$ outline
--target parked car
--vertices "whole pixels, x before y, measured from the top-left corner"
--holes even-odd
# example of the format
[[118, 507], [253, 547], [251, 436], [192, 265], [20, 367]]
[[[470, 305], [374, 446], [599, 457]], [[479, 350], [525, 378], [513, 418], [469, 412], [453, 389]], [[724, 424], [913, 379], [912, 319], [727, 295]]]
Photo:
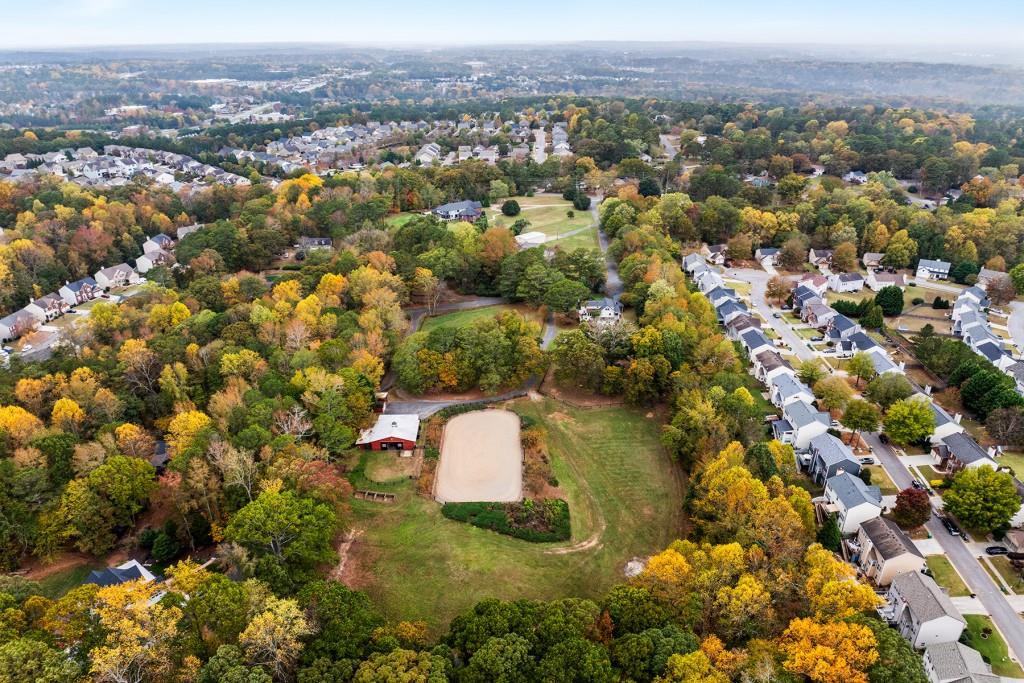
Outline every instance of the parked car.
[[951, 519], [947, 517], [942, 517], [942, 524], [952, 536], [958, 536], [962, 537], [963, 534], [959, 527]]
[[775, 313], [773, 313], [773, 318], [777, 319], [781, 319], [783, 317], [781, 313], [777, 312]]
[[810, 337], [810, 341], [815, 342], [819, 342], [824, 341], [825, 337], [821, 335]]
[[858, 458], [858, 462], [862, 465], [876, 465], [876, 459], [871, 456], [866, 456]]
[[1002, 546], [990, 546], [985, 548], [985, 553], [991, 556], [1005, 555], [1009, 553], [1008, 549]]
[[923, 490], [925, 488], [923, 484], [919, 481], [915, 479], [911, 481], [911, 487], [915, 489]]
[[879, 436], [879, 440], [884, 444], [888, 444], [889, 442], [889, 437], [884, 433], [880, 433]]

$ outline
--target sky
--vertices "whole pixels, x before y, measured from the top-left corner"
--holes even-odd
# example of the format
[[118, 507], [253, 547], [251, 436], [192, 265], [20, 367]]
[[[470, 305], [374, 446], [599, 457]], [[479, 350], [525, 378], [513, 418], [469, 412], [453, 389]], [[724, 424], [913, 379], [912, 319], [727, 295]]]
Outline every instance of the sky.
[[365, 44], [473, 44], [570, 42], [591, 40], [668, 41], [698, 41], [773, 44], [946, 45], [958, 50], [1020, 44], [1024, 31], [1024, 0], [984, 0], [974, 12], [960, 0], [860, 0], [842, 3], [829, 0], [732, 0], [728, 2], [681, 0], [646, 0], [640, 3], [606, 0], [573, 1], [521, 0], [510, 2], [479, 0], [307, 0], [296, 3], [273, 0], [0, 0], [0, 49], [159, 44], [299, 42]]

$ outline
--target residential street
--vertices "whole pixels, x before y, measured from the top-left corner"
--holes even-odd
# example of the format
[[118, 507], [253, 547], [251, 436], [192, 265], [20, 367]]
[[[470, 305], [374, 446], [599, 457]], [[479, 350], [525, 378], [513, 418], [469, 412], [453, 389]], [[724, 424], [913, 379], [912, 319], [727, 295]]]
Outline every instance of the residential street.
[[1014, 301], [1009, 304], [1010, 314], [1007, 323], [1008, 330], [1019, 353], [1024, 353], [1024, 302], [1018, 301]]
[[751, 303], [755, 310], [760, 313], [767, 323], [792, 350], [795, 355], [801, 360], [812, 360], [819, 357], [805, 342], [785, 321], [773, 317], [774, 310], [769, 306], [765, 296], [767, 283], [772, 275], [762, 270], [746, 269], [725, 269], [724, 276], [751, 284]]
[[[1007, 600], [1004, 594], [986, 572], [962, 538], [950, 535], [934, 515], [926, 527], [941, 547], [945, 555], [955, 567], [987, 611], [1019, 661], [1024, 657], [1024, 623]], [[862, 433], [863, 437], [895, 484], [901, 490], [910, 486], [913, 478], [910, 472], [888, 446], [882, 443], [877, 433]]]

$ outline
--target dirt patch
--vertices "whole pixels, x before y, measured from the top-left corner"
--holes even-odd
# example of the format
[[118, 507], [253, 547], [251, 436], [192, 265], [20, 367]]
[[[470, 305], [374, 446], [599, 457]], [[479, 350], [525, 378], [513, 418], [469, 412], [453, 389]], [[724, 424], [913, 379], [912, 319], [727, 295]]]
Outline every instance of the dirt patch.
[[522, 478], [523, 456], [520, 441], [520, 417], [511, 411], [490, 409], [461, 414], [449, 420], [445, 427], [441, 450], [441, 457], [435, 480], [434, 493], [438, 502], [512, 502], [522, 500]]
[[88, 565], [94, 563], [95, 559], [80, 553], [67, 552], [58, 556], [50, 563], [44, 563], [34, 558], [23, 563], [22, 568], [23, 576], [28, 579], [39, 581], [52, 575], [70, 570], [80, 566]]
[[400, 456], [391, 451], [381, 451], [379, 456], [376, 452], [366, 466], [366, 477], [373, 482], [386, 483], [405, 478], [415, 478], [421, 466], [422, 455], [406, 457]]
[[345, 573], [346, 566], [348, 562], [352, 546], [357, 538], [362, 534], [362, 530], [355, 529], [351, 529], [345, 536], [339, 544], [337, 551], [339, 559], [338, 563], [334, 569], [330, 572], [330, 578], [336, 580], [341, 580]]
[[550, 414], [551, 418], [558, 421], [563, 421], [569, 424], [575, 424], [576, 420], [570, 416], [560, 411], [557, 411]]

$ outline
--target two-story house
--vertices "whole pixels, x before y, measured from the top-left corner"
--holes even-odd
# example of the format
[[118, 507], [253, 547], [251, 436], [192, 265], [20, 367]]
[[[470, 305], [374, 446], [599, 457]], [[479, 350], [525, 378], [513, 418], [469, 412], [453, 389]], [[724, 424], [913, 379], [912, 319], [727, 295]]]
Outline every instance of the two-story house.
[[888, 586], [896, 576], [910, 572], [919, 572], [925, 565], [924, 557], [907, 535], [892, 521], [880, 516], [862, 523], [855, 541], [846, 541], [852, 553], [851, 559], [865, 576], [879, 586]]
[[806, 450], [809, 446], [812, 439], [826, 433], [830, 423], [830, 417], [828, 413], [818, 411], [813, 405], [808, 402], [798, 400], [790, 403], [783, 408], [783, 418], [772, 422], [773, 437], [783, 443], [792, 444], [797, 450]]
[[584, 302], [580, 307], [578, 313], [581, 321], [592, 321], [604, 323], [612, 323], [616, 322], [621, 318], [622, 310], [622, 304], [616, 300], [611, 298], [604, 298]]
[[94, 275], [94, 279], [99, 287], [104, 290], [109, 290], [112, 288], [137, 283], [139, 279], [137, 273], [126, 262], [97, 271]]
[[923, 667], [929, 683], [1000, 683], [1004, 678], [993, 674], [991, 668], [978, 651], [958, 642], [948, 642], [927, 647], [923, 655]]
[[792, 371], [787, 372], [781, 372], [774, 376], [766, 383], [769, 389], [772, 404], [783, 410], [790, 402], [801, 401], [812, 405], [815, 399], [812, 390], [794, 377]]
[[64, 301], [70, 306], [78, 305], [92, 300], [100, 293], [101, 289], [92, 277], [86, 277], [73, 282], [68, 282], [57, 291]]
[[850, 448], [836, 437], [826, 432], [812, 438], [809, 442], [809, 462], [808, 473], [818, 484], [824, 484], [826, 480], [845, 472], [855, 475], [860, 473], [861, 467]]
[[919, 650], [929, 646], [957, 641], [966, 625], [964, 618], [932, 578], [919, 572], [906, 572], [895, 577], [892, 581], [886, 596], [887, 605], [879, 610], [880, 614], [901, 633], [913, 648]]
[[864, 288], [865, 281], [864, 277], [859, 273], [853, 272], [835, 273], [829, 276], [828, 281], [829, 288], [837, 292], [850, 292], [859, 291]]
[[36, 317], [41, 323], [48, 322], [64, 314], [69, 308], [68, 304], [56, 293], [51, 293], [32, 300], [23, 309]]
[[835, 514], [838, 527], [844, 536], [856, 534], [863, 523], [880, 516], [882, 509], [882, 501], [879, 487], [866, 485], [861, 478], [848, 472], [843, 472], [826, 480], [824, 494], [827, 510]]
[[940, 280], [944, 280], [948, 279], [951, 268], [951, 263], [946, 261], [926, 259], [920, 259], [917, 266], [916, 275], [917, 278], [927, 280], [931, 279]]
[[961, 431], [949, 434], [940, 441], [932, 444], [932, 454], [939, 469], [954, 473], [967, 468], [975, 468], [987, 465], [996, 470], [999, 466], [994, 458], [994, 452], [987, 451], [983, 448], [967, 433]]

